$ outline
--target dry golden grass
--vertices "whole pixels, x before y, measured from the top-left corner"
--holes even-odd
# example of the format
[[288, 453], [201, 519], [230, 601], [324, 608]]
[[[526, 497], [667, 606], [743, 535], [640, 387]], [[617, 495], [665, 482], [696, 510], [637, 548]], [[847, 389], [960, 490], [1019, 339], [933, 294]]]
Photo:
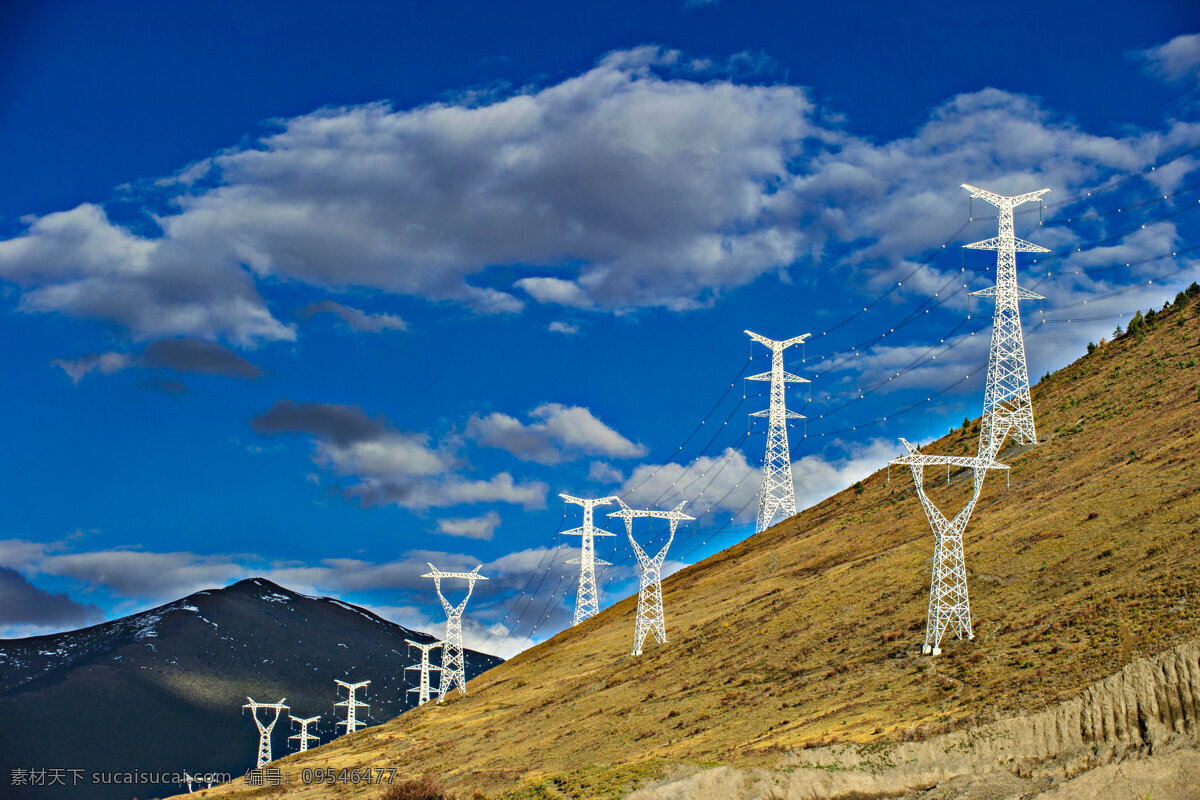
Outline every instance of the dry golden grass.
[[[461, 694], [279, 764], [297, 780], [302, 767], [397, 767], [403, 777], [431, 773], [466, 796], [476, 791], [515, 797], [620, 796], [564, 777], [605, 769], [614, 787], [622, 774], [647, 776], [665, 764], [704, 761], [746, 765], [772, 763], [780, 751], [823, 743], [922, 736], [981, 719], [1049, 706], [1140, 656], [1156, 653], [1197, 635], [1200, 553], [1200, 389], [1200, 299], [1160, 315], [1146, 332], [1110, 343], [1040, 383], [1033, 392], [1041, 445], [1001, 453], [1012, 469], [1010, 490], [1001, 472], [990, 475], [965, 538], [976, 640], [946, 640], [940, 658], [921, 657], [932, 542], [906, 470], [893, 469], [889, 486], [882, 471], [798, 516], [672, 576], [664, 585], [669, 643], [629, 657], [636, 598], [629, 598], [477, 678]], [[952, 514], [968, 495], [965, 472], [947, 487], [935, 468], [929, 476], [930, 496]], [[979, 424], [930, 444], [928, 453], [973, 453]], [[374, 795], [377, 787], [307, 789], [293, 783], [286, 796]]]

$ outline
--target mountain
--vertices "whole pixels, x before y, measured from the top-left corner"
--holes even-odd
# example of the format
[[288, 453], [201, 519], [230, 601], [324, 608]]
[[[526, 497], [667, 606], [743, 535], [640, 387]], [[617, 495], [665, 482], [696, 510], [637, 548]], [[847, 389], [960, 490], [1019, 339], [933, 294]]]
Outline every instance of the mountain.
[[[1195, 640], [1200, 631], [1200, 303], [1192, 292], [1037, 384], [1032, 391], [1039, 441], [1034, 447], [1007, 447], [997, 458], [1011, 467], [1010, 486], [1002, 472], [990, 472], [965, 537], [975, 640], [946, 639], [938, 657], [921, 656], [933, 542], [907, 469], [885, 468], [797, 516], [676, 573], [663, 583], [668, 642], [631, 657], [636, 598], [628, 598], [476, 678], [465, 696], [414, 711], [373, 730], [280, 762], [294, 776], [305, 766], [396, 768], [403, 777], [430, 773], [466, 796], [567, 798], [618, 797], [640, 782], [699, 764], [778, 768], [809, 748], [850, 743], [879, 749], [1051, 708], [1135, 661]], [[970, 497], [969, 473], [929, 470], [926, 483], [930, 497], [951, 515]], [[979, 420], [922, 447], [927, 453], [965, 455], [975, 452]], [[291, 786], [288, 798], [322, 797], [317, 787]], [[246, 789], [237, 782], [207, 794], [241, 796]]]
[[[158, 608], [77, 631], [0, 642], [0, 777], [9, 798], [124, 798], [169, 795], [180, 787], [164, 785], [101, 785], [23, 788], [9, 785], [12, 769], [82, 769], [85, 782], [99, 772], [227, 772], [238, 776], [254, 766], [259, 733], [242, 707], [248, 695], [262, 703], [285, 699], [295, 717], [322, 716], [313, 732], [326, 742], [334, 736], [336, 691], [335, 680], [372, 682], [360, 699], [370, 706], [359, 718], [373, 725], [413, 707], [417, 694], [407, 692], [418, 673], [403, 669], [416, 661], [404, 641], [430, 642], [436, 638], [389, 622], [362, 608], [330, 598], [308, 597], [255, 577], [218, 590], [198, 592]], [[273, 732], [273, 751], [276, 756], [292, 751], [290, 723], [285, 712]], [[468, 678], [501, 663], [498, 657], [466, 651]], [[264, 720], [273, 712], [259, 711]]]

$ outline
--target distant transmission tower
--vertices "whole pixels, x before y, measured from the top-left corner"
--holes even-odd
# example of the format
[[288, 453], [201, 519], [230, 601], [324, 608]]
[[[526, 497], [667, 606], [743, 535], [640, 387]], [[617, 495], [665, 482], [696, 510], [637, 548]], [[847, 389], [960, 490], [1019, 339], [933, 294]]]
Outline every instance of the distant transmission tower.
[[299, 739], [299, 747], [297, 752], [306, 752], [308, 749], [308, 741], [319, 741], [319, 737], [308, 732], [308, 726], [316, 722], [320, 719], [320, 715], [310, 718], [298, 718], [290, 715], [290, 721], [301, 725], [301, 733], [290, 736], [289, 739]]
[[346, 688], [348, 695], [347, 700], [335, 703], [334, 707], [347, 706], [347, 720], [337, 722], [335, 726], [345, 726], [347, 735], [362, 727], [366, 727], [366, 723], [358, 721], [356, 710], [358, 706], [368, 707], [368, 704], [357, 701], [356, 694], [358, 689], [366, 687], [371, 681], [365, 681], [352, 684], [335, 679], [335, 685]]
[[[922, 654], [940, 655], [940, 641], [949, 629], [959, 638], [973, 639], [964, 552], [962, 538], [973, 509], [978, 500], [988, 469], [1009, 469], [1006, 465], [995, 462], [991, 454], [972, 457], [938, 456], [921, 454], [908, 440], [900, 439], [909, 454], [893, 460], [891, 464], [910, 466], [917, 493], [934, 535], [935, 542], [925, 640]], [[948, 520], [926, 495], [923, 483], [923, 468], [932, 465], [946, 465], [970, 468], [973, 472], [973, 494], [967, 504], [952, 520]]]
[[[641, 570], [634, 641], [632, 655], [641, 655], [644, 641], [651, 632], [660, 644], [665, 644], [666, 638], [661, 583], [661, 570], [679, 522], [696, 519], [681, 512], [686, 500], [670, 511], [646, 510], [634, 510], [617, 497], [621, 511], [609, 513], [608, 517], [617, 517], [624, 520], [628, 537], [637, 558]], [[669, 521], [670, 534], [668, 540], [654, 557], [649, 557], [633, 537], [633, 519], [639, 517], [663, 518]]]
[[576, 605], [574, 613], [573, 626], [599, 613], [599, 601], [595, 578], [595, 564], [610, 565], [609, 563], [595, 558], [594, 537], [616, 535], [603, 530], [597, 530], [593, 524], [593, 512], [596, 505], [610, 505], [616, 497], [608, 497], [596, 499], [583, 499], [559, 493], [566, 502], [582, 505], [583, 511], [583, 526], [563, 532], [564, 535], [581, 535], [582, 539], [580, 557], [566, 561], [565, 564], [580, 564], [580, 574]]
[[768, 428], [757, 519], [756, 532], [762, 532], [772, 525], [777, 516], [782, 520], [796, 515], [795, 498], [787, 434], [787, 419], [804, 419], [800, 414], [787, 410], [785, 404], [786, 384], [793, 382], [809, 383], [808, 380], [786, 372], [783, 363], [783, 353], [786, 348], [805, 341], [811, 334], [806, 334], [786, 340], [775, 341], [747, 330], [746, 334], [772, 351], [772, 371], [748, 377], [748, 380], [771, 381], [769, 410], [754, 412], [749, 416], [768, 417]]
[[997, 237], [965, 245], [966, 249], [997, 250], [996, 285], [970, 293], [974, 296], [995, 298], [995, 310], [978, 452], [980, 456], [995, 457], [1010, 429], [1023, 444], [1037, 443], [1027, 365], [1018, 302], [1025, 299], [1045, 299], [1040, 295], [1018, 287], [1015, 252], [1047, 253], [1047, 249], [1014, 237], [1013, 208], [1034, 200], [1051, 190], [1045, 189], [1016, 196], [1003, 196], [963, 183], [972, 198], [980, 198], [998, 209], [999, 233]]
[[[462, 614], [471, 596], [475, 581], [489, 579], [478, 574], [481, 564], [469, 573], [459, 572], [441, 572], [430, 563], [430, 572], [422, 576], [433, 579], [438, 596], [447, 615], [446, 635], [443, 640], [441, 670], [438, 702], [441, 702], [452, 688], [457, 685], [461, 693], [466, 693], [465, 665], [462, 641]], [[467, 595], [458, 606], [453, 606], [445, 599], [440, 587], [440, 581], [445, 578], [460, 578], [468, 581]]]
[[430, 700], [430, 690], [429, 673], [431, 669], [441, 671], [441, 667], [431, 666], [429, 656], [431, 650], [442, 646], [443, 642], [420, 643], [409, 640], [405, 640], [409, 646], [416, 647], [422, 652], [420, 665], [406, 666], [406, 670], [420, 670], [419, 687], [407, 690], [411, 692], [418, 691], [418, 705], [422, 705]]
[[[248, 703], [242, 706], [250, 709], [260, 735], [257, 758], [257, 767], [261, 767], [268, 763], [272, 760], [271, 743], [271, 733], [282, 711], [287, 711], [288, 707], [284, 704], [286, 697], [274, 704], [259, 703], [247, 696]], [[269, 724], [264, 724], [257, 716], [257, 711], [261, 708], [275, 710], [275, 715]]]

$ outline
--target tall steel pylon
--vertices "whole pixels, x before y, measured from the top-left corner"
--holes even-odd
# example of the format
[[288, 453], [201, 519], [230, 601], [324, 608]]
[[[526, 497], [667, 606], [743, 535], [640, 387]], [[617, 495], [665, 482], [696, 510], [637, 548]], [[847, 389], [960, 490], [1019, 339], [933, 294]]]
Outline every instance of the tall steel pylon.
[[429, 655], [431, 650], [442, 646], [443, 642], [437, 641], [429, 643], [420, 643], [405, 639], [407, 645], [418, 648], [422, 653], [420, 664], [406, 667], [406, 670], [420, 670], [419, 686], [408, 690], [409, 692], [418, 691], [418, 706], [422, 705], [429, 701], [430, 697], [429, 671], [434, 670], [440, 671], [441, 667], [431, 666]]
[[[271, 733], [282, 711], [287, 711], [288, 707], [284, 705], [286, 697], [274, 704], [258, 703], [248, 696], [248, 703], [242, 706], [250, 709], [260, 735], [256, 766], [260, 768], [272, 760], [271, 741]], [[275, 710], [275, 715], [269, 724], [264, 724], [257, 716], [257, 711], [261, 708]]]
[[346, 689], [348, 697], [346, 701], [334, 703], [334, 707], [345, 706], [347, 710], [347, 720], [337, 722], [335, 726], [345, 726], [347, 734], [354, 733], [358, 728], [366, 727], [366, 723], [358, 720], [356, 710], [358, 706], [367, 707], [369, 705], [356, 700], [356, 691], [366, 687], [371, 681], [365, 681], [352, 684], [335, 679], [335, 684]]
[[[634, 641], [632, 656], [642, 655], [642, 648], [647, 635], [652, 633], [659, 644], [665, 644], [666, 638], [661, 583], [661, 570], [679, 522], [695, 518], [682, 513], [681, 509], [687, 501], [682, 502], [671, 511], [647, 510], [634, 510], [617, 497], [621, 510], [607, 515], [623, 519], [629, 540], [637, 558], [640, 568], [640, 580]], [[633, 538], [633, 519], [640, 517], [662, 518], [668, 520], [670, 532], [668, 540], [654, 557], [650, 557]]]
[[309, 718], [298, 718], [290, 715], [290, 721], [293, 723], [299, 723], [301, 727], [300, 733], [290, 736], [289, 739], [299, 739], [299, 746], [297, 752], [307, 752], [309, 741], [319, 741], [319, 737], [308, 732], [308, 726], [316, 722], [320, 719], [320, 715]]
[[1016, 252], [1047, 253], [1047, 249], [1014, 236], [1013, 209], [1050, 191], [1045, 189], [1015, 196], [1003, 196], [963, 183], [972, 198], [979, 198], [997, 208], [999, 229], [997, 237], [965, 245], [966, 249], [997, 250], [996, 285], [969, 294], [980, 297], [992, 297], [995, 301], [994, 319], [978, 451], [979, 456], [997, 454], [1009, 430], [1024, 444], [1037, 443], [1027, 365], [1018, 302], [1025, 299], [1045, 299], [1039, 294], [1017, 287]]
[[747, 380], [770, 381], [770, 405], [768, 410], [751, 413], [751, 417], [768, 417], [768, 428], [766, 450], [764, 458], [756, 528], [756, 532], [763, 532], [773, 523], [777, 515], [782, 520], [797, 514], [787, 434], [787, 419], [804, 419], [803, 415], [787, 410], [785, 404], [786, 384], [795, 382], [808, 383], [807, 379], [785, 372], [783, 362], [783, 353], [786, 348], [805, 341], [811, 333], [778, 342], [747, 330], [747, 335], [772, 351], [772, 367], [770, 371], [751, 376]]
[[[979, 496], [988, 469], [1008, 469], [1008, 467], [993, 460], [992, 454], [983, 454], [973, 457], [939, 456], [922, 454], [903, 437], [902, 442], [908, 454], [889, 463], [910, 466], [918, 496], [934, 535], [935, 542], [925, 640], [922, 654], [940, 655], [940, 641], [949, 629], [959, 638], [973, 639], [963, 543], [963, 534]], [[949, 521], [924, 492], [923, 477], [924, 466], [945, 465], [970, 468], [973, 473], [973, 494], [965, 506]]]
[[[449, 691], [457, 685], [461, 693], [466, 693], [465, 665], [462, 641], [462, 614], [472, 594], [475, 581], [489, 579], [478, 574], [481, 564], [469, 573], [459, 572], [442, 572], [429, 563], [430, 572], [422, 576], [433, 579], [438, 596], [447, 615], [446, 635], [443, 640], [441, 673], [440, 677], [438, 702], [442, 702]], [[468, 580], [467, 596], [456, 606], [451, 605], [444, 596], [439, 585], [443, 578], [458, 578]]]
[[582, 535], [581, 556], [563, 563], [580, 565], [580, 574], [576, 604], [572, 625], [576, 625], [599, 612], [599, 597], [595, 577], [595, 564], [607, 565], [611, 564], [595, 557], [594, 536], [615, 536], [607, 531], [596, 529], [593, 523], [595, 506], [611, 504], [615, 497], [592, 499], [579, 498], [560, 493], [561, 497], [567, 502], [581, 505], [583, 509], [583, 523], [580, 527], [564, 531], [562, 535]]

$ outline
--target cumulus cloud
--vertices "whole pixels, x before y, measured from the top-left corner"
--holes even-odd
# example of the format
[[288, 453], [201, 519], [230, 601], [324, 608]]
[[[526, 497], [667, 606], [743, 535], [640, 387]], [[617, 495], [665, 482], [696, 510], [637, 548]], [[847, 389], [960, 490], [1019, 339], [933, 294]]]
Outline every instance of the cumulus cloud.
[[573, 335], [578, 333], [579, 329], [578, 325], [573, 324], [562, 321], [552, 321], [548, 326], [548, 331], [568, 335]]
[[589, 465], [588, 479], [595, 482], [603, 484], [615, 484], [624, 482], [624, 474], [618, 469], [606, 462], [598, 461], [594, 461]]
[[143, 238], [112, 223], [100, 206], [85, 204], [68, 211], [52, 213], [33, 220], [23, 235], [0, 243], [0, 276], [24, 288], [18, 308], [28, 312], [55, 312], [117, 324], [139, 339], [181, 335], [212, 339], [222, 336], [245, 346], [261, 341], [295, 339], [294, 331], [275, 320], [258, 293], [253, 280], [227, 246], [223, 252], [212, 242], [182, 238]]
[[[757, 511], [757, 496], [760, 485], [760, 465], [749, 461], [740, 450], [729, 448], [717, 456], [702, 456], [687, 464], [641, 465], [626, 479], [620, 493], [628, 504], [635, 507], [669, 508], [687, 500], [684, 512], [701, 519], [714, 513], [731, 513], [736, 521], [753, 520]], [[900, 452], [900, 446], [882, 438], [863, 443], [831, 442], [823, 453], [807, 455], [791, 463], [798, 511], [803, 510], [871, 474]]]
[[7, 567], [0, 567], [0, 630], [12, 629], [16, 626], [35, 626], [60, 630], [70, 628], [82, 627], [100, 620], [104, 614], [95, 605], [79, 603], [64, 593], [52, 593], [33, 585], [17, 570]]
[[203, 556], [188, 552], [149, 552], [127, 548], [101, 551], [55, 554], [40, 560], [36, 565], [39, 572], [70, 578], [79, 581], [92, 589], [104, 587], [122, 596], [160, 600], [181, 596], [202, 589], [220, 586], [246, 575], [246, 568], [226, 556]]
[[407, 325], [400, 317], [385, 313], [372, 314], [331, 300], [323, 300], [303, 307], [294, 313], [302, 319], [310, 319], [318, 314], [329, 313], [340, 317], [345, 325], [356, 331], [363, 332], [376, 333], [392, 330], [407, 331]]
[[482, 516], [463, 518], [449, 518], [439, 519], [437, 523], [438, 532], [448, 535], [483, 540], [491, 540], [501, 520], [499, 514], [493, 510]]
[[632, 442], [598, 419], [587, 407], [567, 406], [556, 403], [545, 403], [533, 409], [528, 415], [535, 421], [527, 424], [509, 415], [494, 412], [484, 417], [472, 416], [468, 422], [467, 434], [483, 445], [503, 449], [524, 460], [545, 464], [554, 464], [584, 455], [601, 455], [619, 458], [634, 458], [645, 454], [645, 448]]
[[1149, 74], [1171, 81], [1200, 78], [1200, 34], [1185, 34], [1176, 37], [1161, 45], [1141, 51], [1138, 55], [1142, 58]]
[[[524, 295], [539, 303], [606, 312], [656, 306], [682, 310], [710, 305], [722, 292], [766, 276], [838, 259], [846, 269], [868, 269], [867, 288], [888, 285], [921, 252], [957, 226], [962, 217], [961, 181], [1009, 193], [1047, 185], [1064, 194], [1146, 166], [1165, 154], [1200, 142], [1200, 124], [1180, 122], [1118, 138], [1093, 135], [1029, 97], [992, 89], [958, 95], [935, 108], [912, 135], [884, 143], [855, 136], [818, 111], [805, 88], [783, 84], [757, 85], [729, 77], [761, 73], [762, 57], [745, 53], [720, 66], [653, 46], [609, 53], [584, 73], [550, 85], [401, 109], [382, 103], [327, 109], [277, 122], [277, 129], [251, 145], [227, 149], [161, 185], [175, 211], [153, 218], [159, 232], [148, 236], [112, 222], [99, 206], [89, 204], [29, 220], [26, 232], [0, 244], [0, 276], [22, 287], [20, 309], [92, 318], [123, 326], [136, 338], [186, 337], [251, 344], [295, 338], [295, 330], [277, 321], [257, 291], [256, 281], [275, 276], [319, 287], [358, 287], [461, 303], [484, 313], [518, 313]], [[1189, 34], [1147, 51], [1145, 58], [1165, 75], [1182, 76], [1196, 69], [1197, 36]], [[401, 330], [401, 319], [368, 313], [327, 300], [302, 309], [301, 316], [332, 312], [357, 330]], [[1152, 176], [1161, 191], [1195, 166], [1190, 162]], [[905, 290], [921, 292], [943, 275], [931, 269]]]
[[89, 353], [73, 360], [56, 359], [51, 362], [54, 366], [58, 366], [66, 373], [73, 383], [78, 384], [85, 376], [94, 371], [104, 374], [113, 374], [133, 365], [133, 359], [129, 354], [117, 352], [109, 352], [101, 354]]
[[[121, 324], [137, 338], [184, 335], [243, 343], [294, 339], [295, 332], [275, 319], [255, 289], [255, 277], [277, 275], [319, 286], [359, 286], [434, 299], [456, 300], [485, 313], [517, 312], [524, 304], [506, 287], [485, 284], [483, 273], [495, 265], [530, 265], [544, 274], [518, 279], [518, 288], [541, 302], [603, 307], [660, 306], [684, 309], [709, 302], [712, 293], [791, 263], [800, 234], [778, 224], [783, 200], [775, 191], [804, 139], [828, 134], [811, 123], [813, 107], [804, 89], [791, 86], [754, 86], [688, 79], [691, 66], [669, 51], [645, 48], [610, 54], [582, 75], [536, 90], [470, 103], [438, 103], [400, 111], [381, 103], [328, 109], [279, 122], [279, 129], [249, 147], [227, 149], [204, 163], [211, 186], [198, 190], [192, 180], [176, 182], [175, 213], [155, 218], [161, 234], [147, 237], [112, 222], [100, 207], [90, 204], [34, 219], [25, 233], [0, 245], [0, 275], [24, 287], [23, 310], [57, 312]], [[566, 263], [583, 265], [559, 275], [544, 275]]]
[[470, 480], [455, 472], [456, 461], [449, 449], [432, 447], [426, 434], [397, 431], [385, 417], [369, 417], [359, 408], [318, 403], [300, 404], [281, 399], [265, 412], [251, 419], [251, 428], [261, 435], [302, 434], [313, 438], [313, 461], [335, 475], [351, 479], [343, 488], [344, 493], [366, 505], [392, 504], [412, 510], [487, 502], [517, 503], [528, 509], [544, 507], [547, 485], [541, 482], [517, 483], [509, 473], [502, 472], [486, 480]]

